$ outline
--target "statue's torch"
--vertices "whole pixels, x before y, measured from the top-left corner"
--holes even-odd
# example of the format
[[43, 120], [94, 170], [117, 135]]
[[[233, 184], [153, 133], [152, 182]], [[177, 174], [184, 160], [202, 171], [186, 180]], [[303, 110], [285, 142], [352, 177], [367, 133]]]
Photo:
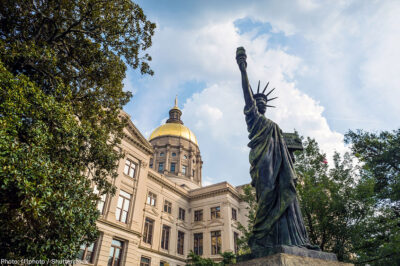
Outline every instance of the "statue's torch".
[[240, 70], [244, 71], [246, 69], [247, 65], [246, 58], [247, 60], [246, 52], [244, 48], [242, 47], [238, 47], [236, 53], [236, 57], [237, 63], [239, 66]]

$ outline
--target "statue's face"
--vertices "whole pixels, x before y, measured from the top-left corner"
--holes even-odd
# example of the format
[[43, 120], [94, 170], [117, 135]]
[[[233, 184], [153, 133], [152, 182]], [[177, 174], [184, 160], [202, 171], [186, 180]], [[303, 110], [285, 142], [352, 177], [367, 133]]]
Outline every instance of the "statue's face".
[[266, 112], [267, 104], [267, 103], [264, 98], [258, 97], [256, 99], [256, 103], [259, 113], [264, 114]]

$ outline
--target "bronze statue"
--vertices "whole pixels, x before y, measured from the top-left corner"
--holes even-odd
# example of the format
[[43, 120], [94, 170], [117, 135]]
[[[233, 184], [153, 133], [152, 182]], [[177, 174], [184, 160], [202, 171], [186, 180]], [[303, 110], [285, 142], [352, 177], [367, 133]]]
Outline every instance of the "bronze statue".
[[302, 247], [310, 249], [317, 249], [319, 248], [311, 245], [304, 225], [296, 194], [295, 183], [296, 176], [292, 160], [285, 142], [282, 131], [277, 124], [264, 116], [267, 107], [274, 107], [267, 104], [268, 102], [276, 98], [267, 98], [273, 90], [266, 94], [263, 94], [267, 88], [268, 84], [261, 93], [259, 92], [260, 82], [258, 86], [257, 94], [254, 94], [249, 84], [247, 73], [247, 66], [245, 49], [242, 47], [237, 48], [236, 59], [241, 72], [243, 93], [244, 93], [245, 106], [244, 110], [250, 141], [248, 145], [251, 149], [249, 157], [251, 166], [250, 171], [252, 180], [251, 185], [255, 187], [258, 206], [255, 223], [252, 236], [248, 242], [254, 257], [260, 257], [270, 254], [275, 247], [280, 246], [291, 246]]

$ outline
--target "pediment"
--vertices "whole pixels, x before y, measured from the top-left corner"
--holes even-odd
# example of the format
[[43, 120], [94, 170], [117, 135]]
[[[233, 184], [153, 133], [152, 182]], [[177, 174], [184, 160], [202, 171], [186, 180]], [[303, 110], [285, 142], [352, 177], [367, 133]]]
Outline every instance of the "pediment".
[[142, 134], [133, 123], [130, 118], [130, 117], [126, 112], [122, 111], [121, 110], [121, 115], [125, 117], [127, 120], [127, 125], [124, 130], [125, 136], [130, 142], [138, 148], [152, 156], [153, 150], [152, 146], [149, 142]]
[[174, 219], [172, 215], [163, 213], [162, 218], [163, 219], [171, 223], [175, 222], [174, 221]]
[[194, 222], [196, 223], [192, 223], [192, 229], [199, 229], [207, 227], [205, 226], [207, 225], [203, 222]]
[[224, 224], [223, 220], [221, 219], [214, 219], [210, 221], [207, 225], [208, 226], [216, 226], [220, 225], [223, 226]]
[[179, 220], [176, 224], [178, 226], [188, 229], [188, 224], [184, 222]]
[[152, 207], [146, 205], [145, 207], [145, 211], [155, 216], [158, 216], [159, 214], [159, 212], [156, 208]]

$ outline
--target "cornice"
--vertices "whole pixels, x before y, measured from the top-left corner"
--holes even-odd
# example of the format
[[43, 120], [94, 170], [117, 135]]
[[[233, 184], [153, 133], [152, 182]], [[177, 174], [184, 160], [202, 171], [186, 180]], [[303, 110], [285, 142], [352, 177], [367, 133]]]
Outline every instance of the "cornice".
[[[175, 183], [172, 184], [166, 180], [158, 176], [150, 171], [148, 171], [148, 177], [163, 186], [180, 195], [186, 199], [190, 201], [199, 199], [204, 198], [208, 198], [213, 197], [224, 194], [229, 194], [234, 197], [238, 202], [242, 201], [240, 196], [238, 192], [233, 189], [232, 186], [225, 182], [217, 184], [207, 187], [196, 189], [188, 192], [178, 189]], [[194, 195], [190, 195], [194, 192], [203, 189], [212, 189], [213, 186], [223, 186], [223, 187], [207, 191], [207, 190], [201, 193]]]
[[167, 257], [184, 262], [186, 262], [186, 259], [176, 256], [166, 253], [150, 248], [139, 245], [139, 248], [150, 252], [156, 253], [163, 256]]
[[148, 177], [161, 185], [166, 187], [167, 188], [180, 195], [186, 199], [189, 200], [189, 197], [186, 191], [184, 192], [177, 188], [175, 183], [173, 184], [172, 184], [165, 180], [160, 177], [159, 177], [150, 171], [148, 171]]
[[[228, 193], [232, 195], [236, 200], [241, 201], [241, 199], [237, 191], [236, 191], [229, 186], [226, 186], [218, 189], [207, 191], [194, 195], [190, 195], [189, 193], [190, 200], [197, 200], [197, 199], [213, 197], [223, 194], [227, 194]], [[220, 184], [215, 184], [218, 185]]]
[[118, 229], [134, 234], [140, 237], [143, 235], [141, 233], [136, 231], [114, 223], [102, 218], [101, 218], [97, 220], [99, 222], [112, 227]]

